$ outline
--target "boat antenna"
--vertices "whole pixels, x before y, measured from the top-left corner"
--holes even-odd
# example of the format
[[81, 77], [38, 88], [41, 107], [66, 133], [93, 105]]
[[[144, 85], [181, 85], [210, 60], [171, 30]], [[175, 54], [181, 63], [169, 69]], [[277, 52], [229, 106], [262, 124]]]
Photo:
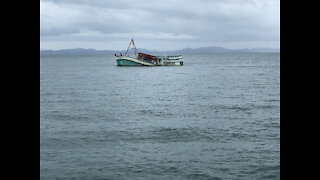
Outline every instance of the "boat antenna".
[[125, 56], [127, 56], [131, 45], [132, 44], [135, 54], [136, 57], [138, 53], [138, 50], [136, 48], [133, 38], [132, 38], [130, 42], [127, 50], [125, 54]]

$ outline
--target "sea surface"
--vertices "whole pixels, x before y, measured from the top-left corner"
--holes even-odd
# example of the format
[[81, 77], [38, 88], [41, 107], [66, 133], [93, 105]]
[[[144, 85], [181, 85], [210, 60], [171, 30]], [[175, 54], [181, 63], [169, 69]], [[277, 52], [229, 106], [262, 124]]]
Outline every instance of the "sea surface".
[[181, 180], [222, 179], [280, 179], [280, 53], [258, 54], [183, 54], [185, 66], [169, 67], [117, 67], [113, 55], [66, 55], [40, 56], [40, 179], [135, 179], [140, 180], [158, 179], [162, 180], [175, 179]]

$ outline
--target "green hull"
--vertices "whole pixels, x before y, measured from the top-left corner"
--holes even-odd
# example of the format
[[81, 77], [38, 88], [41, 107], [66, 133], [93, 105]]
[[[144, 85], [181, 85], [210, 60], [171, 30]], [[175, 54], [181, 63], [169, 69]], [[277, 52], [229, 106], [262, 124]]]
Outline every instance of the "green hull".
[[[182, 57], [180, 56], [170, 56], [163, 58], [159, 58], [159, 59], [158, 63], [153, 63], [142, 60], [137, 59], [126, 56], [117, 56], [117, 60], [116, 61], [118, 66], [179, 66], [183, 65]], [[174, 58], [176, 59], [171, 59]]]
[[117, 59], [117, 65], [120, 66], [143, 66], [143, 64], [138, 63], [124, 59]]
[[117, 65], [120, 66], [154, 66], [156, 65], [148, 62], [143, 61], [133, 58], [125, 56], [120, 56], [122, 57], [117, 57], [119, 58], [115, 61], [117, 61]]

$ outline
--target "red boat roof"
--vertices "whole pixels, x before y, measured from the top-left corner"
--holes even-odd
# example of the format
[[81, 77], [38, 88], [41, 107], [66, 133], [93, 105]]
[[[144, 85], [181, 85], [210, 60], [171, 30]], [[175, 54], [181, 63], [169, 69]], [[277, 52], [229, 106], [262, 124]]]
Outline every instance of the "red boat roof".
[[142, 55], [147, 57], [156, 58], [156, 56], [151, 55], [143, 53], [138, 53], [138, 55]]

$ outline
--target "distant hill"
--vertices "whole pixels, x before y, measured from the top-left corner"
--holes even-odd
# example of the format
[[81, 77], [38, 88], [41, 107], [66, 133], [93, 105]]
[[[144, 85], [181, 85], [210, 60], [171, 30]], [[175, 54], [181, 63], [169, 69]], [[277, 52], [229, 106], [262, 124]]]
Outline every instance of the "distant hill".
[[74, 55], [91, 54], [111, 54], [115, 52], [116, 51], [108, 50], [102, 50], [88, 49], [78, 48], [76, 49], [72, 49], [54, 50], [40, 50], [40, 55]]
[[[185, 48], [180, 50], [170, 51], [157, 51], [145, 49], [139, 49], [138, 48], [139, 52], [150, 54], [165, 54], [163, 53], [172, 54], [190, 54], [205, 53], [203, 54], [210, 53], [280, 53], [280, 49], [265, 48], [241, 49], [228, 49], [221, 47], [201, 47], [199, 48]], [[78, 49], [74, 49], [52, 50], [40, 50], [40, 55], [75, 55], [96, 54], [109, 54], [120, 53], [124, 54], [126, 50], [117, 51], [115, 50], [100, 50], [90, 49], [76, 48]]]
[[280, 49], [263, 48], [245, 49], [228, 49], [221, 47], [202, 47], [194, 49], [190, 48], [186, 48], [181, 50], [175, 51], [176, 52], [180, 54], [191, 53], [195, 54], [198, 53], [279, 53], [280, 51]]

